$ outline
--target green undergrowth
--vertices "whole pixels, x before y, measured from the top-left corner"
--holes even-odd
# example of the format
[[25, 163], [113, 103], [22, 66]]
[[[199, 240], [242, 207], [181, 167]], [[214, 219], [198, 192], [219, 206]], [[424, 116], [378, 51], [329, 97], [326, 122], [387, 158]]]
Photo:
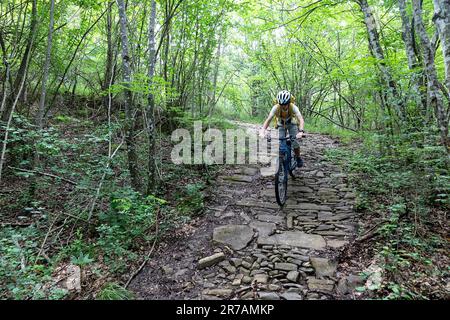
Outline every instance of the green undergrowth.
[[[145, 195], [129, 188], [125, 147], [120, 150], [107, 167], [109, 128], [105, 125], [88, 124], [71, 115], [60, 115], [54, 118], [54, 125], [38, 133], [30, 122], [21, 117], [15, 117], [10, 134], [11, 147], [8, 151], [8, 160], [12, 167], [30, 169], [33, 140], [41, 160], [40, 165], [36, 170], [74, 181], [76, 185], [67, 184], [63, 180], [31, 172], [8, 170], [6, 176], [11, 192], [1, 199], [1, 222], [12, 222], [10, 227], [0, 228], [0, 299], [63, 299], [74, 295], [53, 282], [60, 267], [75, 265], [81, 268], [83, 274], [88, 274], [83, 287], [104, 279], [116, 279], [94, 290], [82, 291], [78, 297], [104, 299], [131, 299], [130, 293], [121, 289], [123, 279], [139, 266], [151, 246], [170, 232], [202, 214], [204, 210], [205, 192], [219, 170], [220, 166], [186, 165], [175, 165], [169, 160], [172, 143], [169, 133], [161, 132], [158, 138], [158, 172], [160, 179], [159, 187], [154, 195]], [[204, 119], [203, 128], [208, 124], [219, 129], [235, 127], [222, 119]], [[120, 127], [112, 125], [112, 151], [120, 145]], [[147, 149], [144, 137], [138, 145], [139, 162], [145, 165]], [[196, 119], [185, 119], [185, 123], [177, 123], [178, 127], [191, 126]], [[92, 211], [90, 206], [95, 198], [97, 203]], [[98, 189], [100, 180], [103, 186]]]
[[446, 233], [446, 214], [450, 209], [450, 175], [448, 169], [447, 156], [443, 148], [438, 144], [439, 138], [432, 132], [419, 134], [415, 132], [394, 137], [373, 134], [365, 136], [362, 143], [355, 143], [344, 147], [327, 150], [326, 158], [342, 165], [348, 174], [349, 183], [355, 187], [357, 192], [356, 209], [362, 212], [361, 221], [367, 230], [375, 226], [375, 236], [364, 244], [372, 255], [380, 257], [383, 270], [383, 280], [379, 285], [359, 289], [369, 295], [384, 299], [410, 299], [445, 298], [447, 294], [445, 288], [449, 275]]

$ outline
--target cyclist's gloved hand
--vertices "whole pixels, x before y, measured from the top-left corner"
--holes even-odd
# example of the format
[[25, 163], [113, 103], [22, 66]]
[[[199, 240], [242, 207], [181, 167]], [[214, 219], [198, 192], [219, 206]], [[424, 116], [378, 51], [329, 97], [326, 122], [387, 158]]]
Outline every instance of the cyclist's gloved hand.
[[303, 134], [303, 132], [298, 132], [296, 136], [297, 140], [298, 139], [302, 138]]

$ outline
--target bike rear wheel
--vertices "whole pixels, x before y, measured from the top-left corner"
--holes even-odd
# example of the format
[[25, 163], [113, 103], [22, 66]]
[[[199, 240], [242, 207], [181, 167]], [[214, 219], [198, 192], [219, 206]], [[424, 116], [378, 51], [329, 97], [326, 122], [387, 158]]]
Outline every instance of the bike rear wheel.
[[284, 163], [285, 162], [280, 159], [278, 169], [275, 175], [275, 188], [276, 200], [279, 205], [283, 207], [286, 202], [287, 194], [287, 183], [288, 179], [287, 175], [287, 171], [285, 167]]

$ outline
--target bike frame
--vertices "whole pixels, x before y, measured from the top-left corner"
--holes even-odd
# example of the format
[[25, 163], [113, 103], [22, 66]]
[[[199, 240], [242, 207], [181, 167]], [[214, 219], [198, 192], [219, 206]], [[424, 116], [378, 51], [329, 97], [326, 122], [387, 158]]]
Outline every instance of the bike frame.
[[[292, 141], [295, 139], [291, 137], [281, 137], [283, 138], [278, 138], [280, 142], [279, 149], [279, 155], [277, 158], [277, 167], [275, 177], [275, 192], [277, 201], [280, 206], [284, 205], [286, 200], [287, 194], [288, 174], [295, 178], [293, 171], [297, 165], [295, 158], [292, 157]], [[269, 136], [268, 140], [271, 140]], [[293, 158], [294, 162], [292, 163]]]
[[290, 137], [286, 137], [284, 138], [279, 138], [280, 142], [279, 151], [280, 157], [284, 164], [285, 171], [286, 174], [285, 179], [287, 179], [287, 175], [288, 171], [292, 168], [296, 168], [297, 163], [295, 162], [291, 167], [292, 155], [292, 142], [295, 138]]
[[[291, 168], [290, 163], [292, 159], [292, 141], [296, 138], [292, 137], [282, 137], [277, 139], [280, 141], [279, 150], [279, 154], [278, 161], [282, 160], [287, 174], [288, 168]], [[297, 164], [296, 160], [295, 159], [295, 164], [291, 167], [296, 168]], [[271, 141], [271, 137], [269, 135], [268, 139], [269, 143]], [[277, 162], [277, 167], [279, 167], [279, 165]]]
[[[283, 164], [284, 176], [284, 181], [288, 180], [288, 171], [290, 160], [291, 154], [290, 156], [291, 151], [286, 139], [282, 141], [280, 138], [279, 155], [279, 161], [282, 161], [284, 165]], [[281, 170], [279, 165], [277, 170]]]

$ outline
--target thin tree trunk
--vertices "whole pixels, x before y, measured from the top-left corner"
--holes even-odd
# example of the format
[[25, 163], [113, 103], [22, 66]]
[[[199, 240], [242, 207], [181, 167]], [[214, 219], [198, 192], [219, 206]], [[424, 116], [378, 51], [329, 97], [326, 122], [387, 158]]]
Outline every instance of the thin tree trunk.
[[[53, 33], [54, 21], [54, 8], [55, 2], [54, 0], [50, 0], [50, 17], [48, 35], [47, 44], [47, 48], [41, 85], [41, 94], [39, 102], [39, 108], [35, 120], [36, 125], [40, 134], [43, 127], [45, 107], [45, 103], [47, 88], [47, 82], [50, 65]], [[39, 166], [41, 160], [38, 151], [33, 147], [32, 171]], [[37, 187], [36, 178], [35, 176], [30, 179], [29, 189], [31, 198], [34, 198], [36, 189]]]
[[5, 108], [6, 98], [8, 94], [7, 85], [9, 81], [10, 85], [10, 88], [12, 88], [12, 83], [10, 75], [10, 64], [8, 60], [7, 55], [5, 44], [3, 40], [2, 31], [0, 31], [0, 46], [2, 50], [3, 59], [3, 63], [5, 67], [5, 78], [3, 82], [2, 95], [2, 100], [0, 106], [0, 119], [2, 116], [3, 112]]
[[377, 64], [382, 76], [383, 82], [385, 83], [387, 92], [387, 103], [396, 109], [396, 111], [401, 120], [405, 120], [404, 106], [397, 89], [397, 85], [392, 76], [389, 68], [384, 61], [385, 57], [380, 41], [376, 25], [376, 22], [371, 9], [366, 0], [357, 0], [364, 15], [364, 20], [367, 30], [370, 49], [374, 57], [378, 60]]
[[[21, 82], [19, 86], [17, 94], [12, 104], [9, 115], [7, 120], [3, 142], [2, 149], [0, 157], [0, 183], [2, 179], [2, 172], [3, 168], [6, 158], [6, 148], [8, 143], [9, 133], [9, 129], [12, 119], [14, 111], [20, 97], [22, 90], [23, 89], [26, 77], [23, 77]], [[25, 69], [24, 72], [26, 73], [28, 68], [29, 56], [25, 58], [27, 62], [25, 65]], [[33, 40], [30, 45], [30, 46], [33, 45]], [[30, 55], [30, 51], [28, 51], [28, 55]], [[33, 38], [34, 41], [34, 35], [32, 38]]]
[[119, 11], [119, 19], [122, 48], [123, 76], [125, 99], [124, 103], [125, 107], [125, 140], [127, 145], [128, 167], [130, 173], [132, 189], [139, 190], [139, 184], [137, 162], [137, 157], [134, 133], [134, 109], [132, 103], [132, 93], [130, 88], [131, 78], [131, 72], [129, 52], [129, 44], [127, 30], [127, 19], [124, 0], [117, 0], [117, 3]]
[[[102, 91], [106, 91], [110, 86], [111, 81], [112, 77], [113, 62], [114, 56], [114, 50], [112, 38], [112, 7], [108, 5], [106, 19], [106, 25], [107, 47], [107, 54], [106, 61], [105, 74], [102, 86]], [[105, 107], [109, 107], [109, 94], [103, 98], [103, 103]]]
[[163, 77], [166, 84], [168, 80], [168, 60], [169, 56], [170, 36], [170, 27], [171, 23], [169, 18], [170, 12], [170, 1], [166, 1], [165, 11], [166, 19], [167, 22], [165, 26], [165, 43], [164, 48], [163, 69]]
[[441, 41], [441, 45], [443, 54], [445, 71], [446, 86], [449, 93], [450, 93], [450, 0], [433, 0], [434, 4], [434, 14], [433, 19], [437, 28]]
[[442, 143], [448, 154], [449, 152], [448, 123], [444, 108], [443, 99], [440, 90], [439, 83], [434, 63], [435, 55], [435, 51], [432, 46], [428, 35], [423, 24], [421, 2], [420, 0], [413, 0], [413, 8], [415, 24], [415, 28], [421, 41], [423, 58], [425, 66], [425, 70], [428, 81], [428, 93], [430, 104], [434, 109], [441, 137]]
[[3, 121], [7, 121], [12, 111], [15, 99], [14, 98], [19, 90], [22, 94], [24, 83], [23, 79], [26, 79], [26, 74], [27, 74], [30, 55], [37, 31], [37, 0], [33, 0], [32, 5], [30, 28], [29, 37], [28, 35], [27, 43], [14, 84], [14, 85], [11, 89], [10, 104], [8, 108], [8, 104], [1, 116]]
[[408, 67], [412, 72], [411, 79], [412, 89], [413, 87], [412, 93], [415, 97], [415, 101], [419, 107], [422, 112], [426, 109], [422, 102], [422, 98], [420, 93], [420, 89], [419, 80], [421, 76], [416, 69], [419, 65], [414, 48], [414, 36], [412, 33], [412, 29], [408, 15], [406, 9], [406, 5], [405, 0], [398, 0], [398, 4], [402, 21], [402, 35], [405, 45], [405, 49], [408, 62]]
[[155, 138], [154, 113], [155, 103], [152, 85], [153, 85], [153, 78], [155, 73], [156, 55], [155, 36], [156, 14], [156, 0], [151, 0], [151, 10], [149, 22], [148, 35], [149, 59], [148, 77], [149, 85], [147, 114], [148, 148], [148, 170], [149, 174], [147, 186], [147, 194], [151, 194], [155, 192], [156, 188], [155, 169]]
[[45, 107], [45, 102], [47, 89], [46, 87], [50, 65], [51, 56], [52, 42], [53, 35], [54, 19], [54, 10], [55, 0], [50, 0], [50, 18], [48, 35], [46, 56], [44, 66], [44, 72], [42, 80], [41, 89], [41, 95], [39, 105], [39, 109], [38, 114], [36, 120], [36, 124], [39, 130], [43, 128], [43, 122]]
[[208, 115], [211, 116], [211, 111], [213, 103], [215, 103], [216, 100], [217, 84], [218, 77], [220, 64], [221, 53], [221, 49], [224, 29], [223, 25], [220, 31], [217, 50], [215, 60], [214, 72], [213, 76], [213, 80], [212, 95], [208, 103], [209, 107], [209, 110]]

